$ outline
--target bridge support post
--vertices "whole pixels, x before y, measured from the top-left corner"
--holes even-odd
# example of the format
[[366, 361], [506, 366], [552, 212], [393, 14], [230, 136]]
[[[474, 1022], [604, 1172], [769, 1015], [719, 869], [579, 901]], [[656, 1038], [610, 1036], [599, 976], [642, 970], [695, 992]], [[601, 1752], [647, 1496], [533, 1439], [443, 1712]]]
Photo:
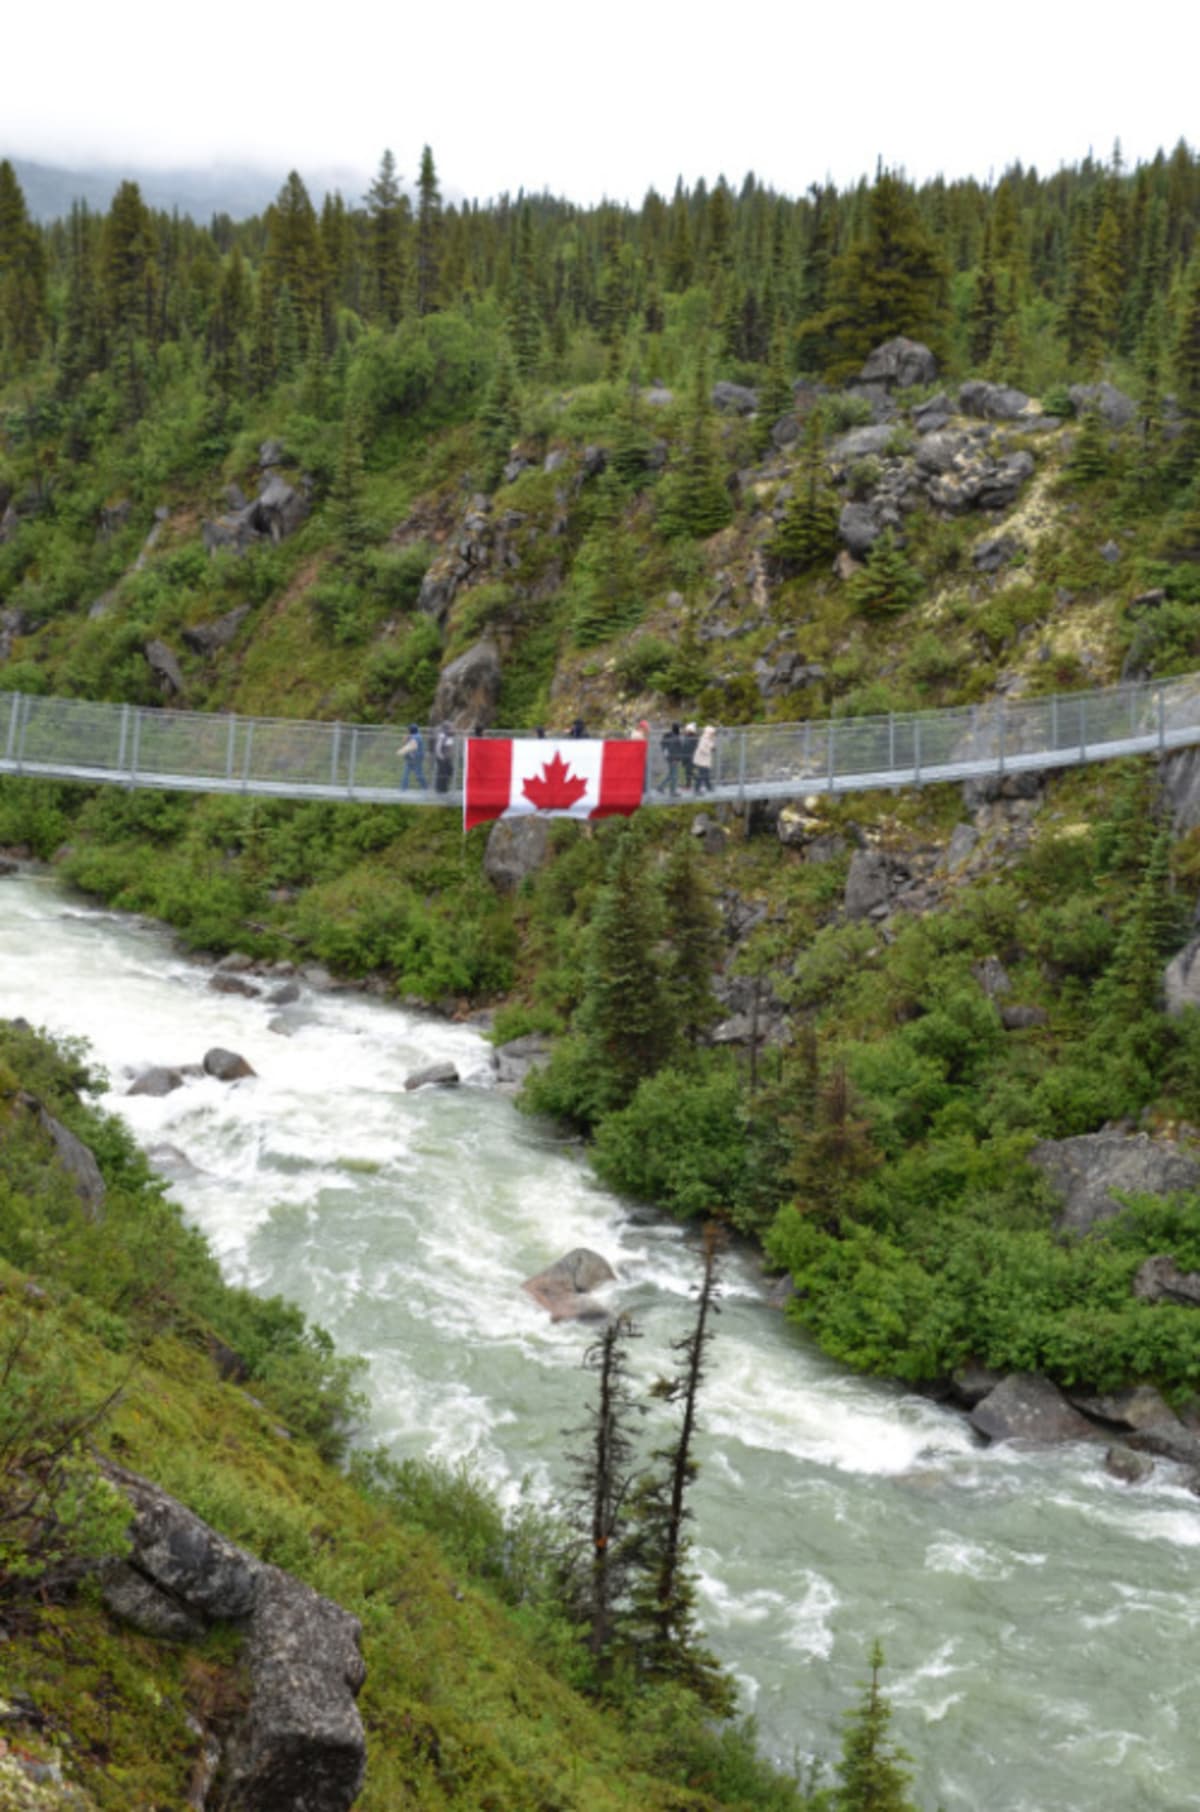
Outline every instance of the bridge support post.
[[17, 730], [21, 715], [22, 695], [19, 691], [12, 695], [12, 702], [8, 727], [5, 760], [12, 760], [17, 744]]
[[921, 785], [921, 717], [915, 717], [913, 723], [914, 784]]
[[334, 722], [331, 743], [331, 762], [330, 783], [332, 787], [336, 787], [342, 728], [341, 722]]
[[1160, 685], [1157, 689], [1157, 726], [1158, 748], [1161, 755], [1165, 749], [1165, 699], [1164, 688]]
[[1079, 756], [1081, 764], [1086, 761], [1086, 694], [1080, 693], [1079, 698]]
[[827, 722], [827, 790], [832, 796], [836, 769], [835, 757], [836, 743], [836, 720], [831, 717]]
[[226, 780], [232, 783], [234, 776], [237, 720], [236, 716], [231, 714], [228, 720], [226, 755]]
[[742, 728], [739, 739], [738, 786], [738, 802], [740, 807], [744, 808], [745, 802], [746, 743], [746, 730]]
[[888, 768], [890, 772], [894, 772], [896, 767], [895, 750], [895, 716], [893, 711], [888, 713]]
[[140, 707], [135, 707], [133, 713], [133, 723], [132, 748], [129, 763], [130, 784], [135, 783], [138, 769], [142, 720], [142, 712]]
[[244, 743], [241, 785], [243, 793], [248, 790], [253, 742], [254, 719], [247, 719]]
[[353, 725], [351, 731], [350, 748], [348, 762], [348, 772], [346, 790], [348, 798], [353, 798], [354, 792], [358, 747], [358, 725]]
[[1002, 776], [1005, 772], [1007, 723], [1004, 703], [1002, 699], [998, 705], [997, 724], [998, 771]]
[[1051, 695], [1050, 703], [1051, 707], [1051, 747], [1056, 750], [1059, 742], [1059, 699], [1057, 693]]
[[120, 717], [118, 749], [116, 765], [119, 772], [124, 771], [128, 733], [130, 708], [127, 703], [122, 705]]

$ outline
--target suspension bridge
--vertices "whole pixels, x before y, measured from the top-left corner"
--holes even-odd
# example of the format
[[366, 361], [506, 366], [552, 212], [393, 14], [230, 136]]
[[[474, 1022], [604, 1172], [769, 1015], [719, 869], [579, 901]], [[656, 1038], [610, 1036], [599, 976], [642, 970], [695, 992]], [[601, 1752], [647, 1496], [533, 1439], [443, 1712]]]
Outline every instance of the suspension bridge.
[[[707, 798], [730, 802], [911, 787], [1070, 767], [1135, 755], [1164, 753], [1200, 743], [1200, 674], [1095, 690], [921, 712], [720, 728]], [[465, 738], [456, 735], [452, 778], [447, 791], [401, 785], [403, 728], [192, 712], [0, 691], [0, 774], [138, 788], [397, 805], [461, 806]], [[645, 804], [663, 806], [674, 803], [657, 731], [650, 742]], [[432, 778], [432, 758], [426, 749], [426, 776]]]

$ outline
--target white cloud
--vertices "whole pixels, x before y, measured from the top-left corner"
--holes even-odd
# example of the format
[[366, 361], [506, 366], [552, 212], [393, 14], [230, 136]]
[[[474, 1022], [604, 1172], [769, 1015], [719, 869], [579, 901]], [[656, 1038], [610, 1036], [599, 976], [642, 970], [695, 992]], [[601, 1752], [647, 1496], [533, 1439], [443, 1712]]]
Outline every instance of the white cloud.
[[61, 0], [55, 8], [21, 7], [7, 20], [0, 80], [0, 148], [53, 161], [208, 163], [245, 159], [276, 168], [336, 164], [370, 172], [387, 145], [410, 180], [428, 141], [446, 189], [477, 196], [545, 187], [585, 202], [607, 195], [636, 202], [650, 184], [668, 192], [677, 176], [740, 179], [748, 169], [790, 194], [829, 174], [842, 184], [872, 171], [878, 156], [916, 176], [996, 173], [1015, 158], [1046, 171], [1093, 151], [1104, 158], [1119, 134], [1129, 162], [1170, 147], [1194, 122], [1189, 58], [1163, 54], [1180, 33], [1179, 11], [1151, 0], [1106, 31], [1103, 14], [1021, 0], [987, 16], [946, 0], [920, 0], [905, 10], [866, 0], [852, 7], [672, 5], [616, 0], [603, 8], [570, 8], [558, 0], [466, 0], [441, 8], [298, 3], [285, 11], [216, 0], [199, 9], [167, 9], [156, 0]]

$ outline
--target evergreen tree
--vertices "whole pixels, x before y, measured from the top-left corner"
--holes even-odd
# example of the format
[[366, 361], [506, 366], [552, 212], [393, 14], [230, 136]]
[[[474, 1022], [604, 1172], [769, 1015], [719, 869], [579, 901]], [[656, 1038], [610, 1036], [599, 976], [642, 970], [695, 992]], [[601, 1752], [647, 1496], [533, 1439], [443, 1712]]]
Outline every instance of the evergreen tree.
[[639, 1335], [629, 1316], [622, 1315], [609, 1322], [600, 1338], [586, 1350], [582, 1364], [597, 1375], [597, 1399], [584, 1428], [574, 1432], [587, 1443], [567, 1456], [575, 1468], [570, 1507], [587, 1531], [567, 1557], [566, 1594], [585, 1627], [585, 1641], [598, 1665], [606, 1670], [616, 1632], [618, 1615], [628, 1586], [632, 1558], [628, 1536], [628, 1510], [634, 1475], [632, 1468], [634, 1445], [629, 1431], [634, 1405], [628, 1374], [627, 1343]]
[[625, 484], [636, 488], [647, 477], [654, 441], [645, 421], [639, 386], [634, 382], [625, 386], [614, 430], [609, 462], [610, 468]]
[[808, 418], [799, 462], [793, 480], [792, 493], [783, 516], [769, 545], [770, 555], [787, 574], [809, 570], [832, 557], [837, 545], [838, 501], [827, 482], [823, 452], [823, 419], [820, 409], [813, 409]]
[[636, 820], [620, 827], [604, 884], [598, 895], [590, 928], [584, 987], [575, 1025], [583, 1037], [590, 1091], [597, 1110], [603, 1112], [627, 1105], [642, 1078], [653, 1075], [671, 1056], [675, 1042], [675, 1023], [658, 949], [661, 915], [657, 894], [647, 872], [644, 839]]
[[717, 1268], [720, 1233], [714, 1222], [705, 1228], [704, 1266], [693, 1327], [672, 1349], [681, 1360], [681, 1371], [673, 1378], [659, 1380], [652, 1393], [661, 1400], [682, 1405], [677, 1437], [653, 1456], [661, 1468], [640, 1486], [634, 1501], [631, 1556], [634, 1566], [632, 1625], [639, 1666], [650, 1679], [675, 1681], [690, 1690], [716, 1715], [729, 1715], [733, 1706], [732, 1686], [697, 1636], [694, 1611], [696, 1591], [690, 1565], [686, 1525], [691, 1516], [686, 1497], [699, 1469], [693, 1455], [699, 1397], [712, 1330], [711, 1321], [719, 1311]]
[[670, 211], [670, 236], [666, 268], [667, 288], [678, 293], [688, 288], [692, 281], [694, 265], [693, 239], [688, 202], [680, 182], [676, 188]]
[[677, 840], [668, 858], [662, 881], [668, 951], [665, 977], [680, 1035], [688, 1045], [696, 1047], [721, 1013], [713, 991], [713, 976], [721, 960], [723, 940], [722, 921], [691, 838]]
[[892, 531], [888, 529], [883, 532], [870, 549], [865, 566], [849, 580], [848, 594], [855, 609], [870, 615], [895, 614], [907, 609], [919, 597], [922, 587], [921, 576], [907, 559]]
[[677, 467], [660, 487], [659, 523], [663, 533], [669, 537], [706, 538], [727, 525], [733, 514], [731, 499], [720, 474], [709, 388], [707, 357], [702, 347], [697, 363], [690, 416], [683, 452]]
[[[281, 295], [286, 289], [297, 324], [324, 317], [328, 311], [327, 276], [318, 220], [306, 188], [298, 173], [292, 170], [266, 216], [267, 236], [262, 269], [262, 283], [273, 315]], [[296, 347], [297, 363], [303, 351], [297, 326]]]
[[908, 1795], [912, 1775], [904, 1764], [910, 1759], [904, 1751], [894, 1746], [890, 1738], [891, 1708], [879, 1689], [879, 1675], [885, 1661], [880, 1643], [874, 1642], [870, 1655], [871, 1677], [859, 1706], [847, 1716], [842, 1754], [836, 1770], [838, 1783], [833, 1795], [831, 1812], [918, 1812]]
[[972, 364], [982, 369], [989, 359], [1000, 327], [1001, 315], [999, 300], [999, 288], [993, 256], [992, 225], [990, 219], [985, 225], [982, 253], [973, 291], [969, 320], [969, 347]]
[[855, 1191], [879, 1164], [879, 1154], [871, 1141], [870, 1130], [844, 1065], [838, 1062], [816, 1087], [815, 1103], [810, 1110], [804, 1103], [794, 1124], [794, 1140], [790, 1174], [797, 1191], [796, 1205], [801, 1213], [811, 1216], [827, 1231], [838, 1233], [848, 1216]]
[[502, 342], [491, 381], [483, 399], [479, 417], [480, 439], [483, 462], [481, 484], [486, 491], [493, 491], [498, 485], [520, 422], [515, 368], [507, 343]]
[[405, 263], [405, 242], [408, 202], [400, 187], [393, 153], [387, 148], [382, 155], [379, 170], [367, 193], [366, 202], [370, 220], [370, 274], [373, 310], [383, 323], [390, 326], [398, 321], [403, 309], [406, 282]]
[[1176, 392], [1181, 406], [1192, 415], [1200, 415], [1200, 252], [1195, 252], [1185, 273], [1180, 302], [1178, 331], [1174, 351], [1174, 363]]
[[359, 428], [352, 411], [346, 410], [344, 417], [339, 460], [330, 498], [337, 542], [343, 559], [352, 563], [361, 555], [370, 536], [364, 508], [364, 471]]
[[542, 324], [539, 300], [532, 214], [529, 203], [522, 206], [518, 224], [517, 249], [509, 312], [510, 335], [518, 370], [523, 377], [530, 377], [537, 364], [542, 342]]
[[755, 450], [761, 455], [766, 453], [772, 445], [772, 433], [775, 426], [792, 408], [793, 394], [788, 372], [789, 336], [784, 324], [778, 323], [771, 337], [769, 361], [764, 378], [759, 387], [758, 404], [753, 430]]
[[835, 261], [830, 278], [831, 300], [826, 328], [830, 339], [829, 376], [836, 377], [856, 374], [874, 346], [896, 335], [914, 336], [940, 347], [948, 317], [948, 273], [940, 250], [921, 219], [909, 187], [894, 174], [880, 170], [870, 194], [867, 233]]
[[638, 583], [636, 553], [622, 522], [622, 488], [618, 473], [607, 469], [594, 484], [592, 523], [573, 564], [567, 594], [571, 612], [572, 636], [578, 646], [585, 647], [608, 639], [636, 623], [644, 610]]
[[1112, 469], [1112, 460], [1108, 443], [1107, 431], [1098, 410], [1090, 407], [1085, 413], [1065, 468], [1073, 482], [1078, 485], [1088, 485], [1108, 476]]
[[441, 273], [443, 246], [443, 223], [441, 198], [431, 149], [427, 144], [422, 151], [418, 184], [418, 201], [416, 230], [415, 301], [417, 314], [423, 317], [441, 307]]
[[47, 291], [46, 263], [41, 235], [29, 218], [24, 196], [9, 160], [0, 160], [0, 365], [18, 371], [38, 355], [46, 329]]

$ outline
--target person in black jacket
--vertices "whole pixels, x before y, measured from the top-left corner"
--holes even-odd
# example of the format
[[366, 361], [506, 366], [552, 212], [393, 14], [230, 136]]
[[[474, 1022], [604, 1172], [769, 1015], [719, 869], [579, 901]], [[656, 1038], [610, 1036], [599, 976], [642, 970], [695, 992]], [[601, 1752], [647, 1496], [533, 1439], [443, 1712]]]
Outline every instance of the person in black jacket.
[[681, 737], [681, 763], [685, 790], [691, 790], [693, 786], [693, 763], [698, 741], [698, 731], [695, 723], [689, 722], [684, 727]]
[[683, 739], [679, 723], [673, 723], [662, 738], [661, 745], [667, 764], [665, 790], [672, 799], [677, 796], [678, 778], [683, 759]]

